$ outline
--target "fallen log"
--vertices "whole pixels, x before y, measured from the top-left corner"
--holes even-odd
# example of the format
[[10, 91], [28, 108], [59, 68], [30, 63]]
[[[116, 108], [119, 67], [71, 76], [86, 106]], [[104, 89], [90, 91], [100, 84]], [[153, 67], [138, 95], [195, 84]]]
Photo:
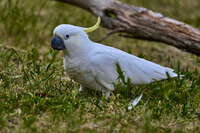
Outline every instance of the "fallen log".
[[174, 46], [180, 49], [194, 54], [200, 56], [200, 30], [196, 29], [191, 26], [177, 20], [166, 17], [159, 13], [151, 12], [153, 11], [143, 8], [137, 7], [120, 2], [116, 0], [56, 0], [63, 2], [75, 5], [87, 10], [94, 14], [94, 15], [102, 17], [102, 26], [112, 30], [128, 34], [128, 37], [146, 40], [161, 42]]

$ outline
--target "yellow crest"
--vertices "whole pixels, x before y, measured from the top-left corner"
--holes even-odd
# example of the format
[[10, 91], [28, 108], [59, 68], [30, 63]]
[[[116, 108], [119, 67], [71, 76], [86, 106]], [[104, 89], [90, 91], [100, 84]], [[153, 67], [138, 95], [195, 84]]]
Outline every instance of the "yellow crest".
[[85, 29], [84, 31], [87, 33], [93, 32], [94, 31], [99, 28], [99, 26], [101, 22], [101, 18], [99, 16], [98, 19], [95, 25], [91, 27]]

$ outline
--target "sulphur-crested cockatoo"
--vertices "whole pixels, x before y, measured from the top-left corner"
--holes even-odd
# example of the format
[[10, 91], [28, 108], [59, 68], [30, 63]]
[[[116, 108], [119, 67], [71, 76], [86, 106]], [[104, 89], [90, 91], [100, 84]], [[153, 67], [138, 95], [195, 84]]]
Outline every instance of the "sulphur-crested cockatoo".
[[127, 53], [118, 49], [100, 44], [94, 42], [89, 39], [87, 33], [91, 32], [95, 30], [99, 27], [100, 22], [100, 18], [99, 16], [97, 23], [93, 26], [89, 28], [85, 28], [77, 26], [66, 24], [62, 24], [56, 27], [53, 32], [54, 36], [51, 43], [52, 48], [58, 50], [62, 50], [64, 54], [64, 68], [70, 78], [81, 84], [80, 85], [80, 92], [88, 88], [97, 90], [102, 92], [102, 93], [107, 99], [110, 95], [110, 92], [114, 90], [114, 85], [117, 81], [118, 75], [116, 68], [116, 64], [118, 64], [123, 72], [126, 79], [130, 79], [133, 85], [143, 84], [147, 84], [152, 82], [161, 80], [166, 79], [170, 76], [171, 77], [177, 77], [177, 74], [173, 72], [173, 69], [167, 68], [146, 60]]

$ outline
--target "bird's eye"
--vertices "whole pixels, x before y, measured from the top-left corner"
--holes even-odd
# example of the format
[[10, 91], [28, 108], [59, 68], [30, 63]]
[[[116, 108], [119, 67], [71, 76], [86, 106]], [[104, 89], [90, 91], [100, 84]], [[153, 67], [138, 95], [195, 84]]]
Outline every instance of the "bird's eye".
[[69, 35], [67, 33], [65, 36], [65, 39], [68, 39], [69, 37]]

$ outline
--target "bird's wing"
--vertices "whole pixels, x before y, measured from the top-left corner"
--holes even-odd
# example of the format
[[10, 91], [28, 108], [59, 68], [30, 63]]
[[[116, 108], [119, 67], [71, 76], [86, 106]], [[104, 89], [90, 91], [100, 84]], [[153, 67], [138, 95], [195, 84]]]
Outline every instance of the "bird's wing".
[[115, 64], [116, 61], [115, 58], [111, 57], [113, 56], [109, 54], [108, 55], [103, 53], [99, 53], [96, 55], [92, 56], [92, 57], [90, 61], [90, 69], [92, 70], [93, 74], [95, 77], [96, 82], [104, 88], [110, 90], [114, 90], [114, 88], [113, 84], [117, 78], [118, 75], [116, 71]]
[[108, 86], [116, 81], [118, 75], [116, 67], [116, 63], [120, 65], [121, 69], [124, 73], [125, 79], [130, 78], [132, 84], [147, 84], [152, 82], [161, 80], [166, 79], [169, 77], [167, 76], [173, 77], [177, 77], [177, 74], [173, 72], [173, 69], [165, 67], [138, 57], [135, 56], [122, 51], [111, 47], [105, 46], [101, 45], [103, 46], [98, 46], [101, 47], [97, 49], [97, 51], [92, 57], [93, 69], [98, 81], [105, 86]]
[[125, 73], [126, 77], [129, 77], [131, 80], [133, 84], [147, 84], [152, 82], [161, 80], [166, 79], [169, 77], [177, 77], [177, 74], [173, 72], [173, 69], [165, 67], [162, 66], [152, 62], [148, 61], [144, 59], [142, 59], [132, 55], [127, 54], [123, 56], [120, 56], [119, 61], [119, 65], [120, 63], [121, 68]]

